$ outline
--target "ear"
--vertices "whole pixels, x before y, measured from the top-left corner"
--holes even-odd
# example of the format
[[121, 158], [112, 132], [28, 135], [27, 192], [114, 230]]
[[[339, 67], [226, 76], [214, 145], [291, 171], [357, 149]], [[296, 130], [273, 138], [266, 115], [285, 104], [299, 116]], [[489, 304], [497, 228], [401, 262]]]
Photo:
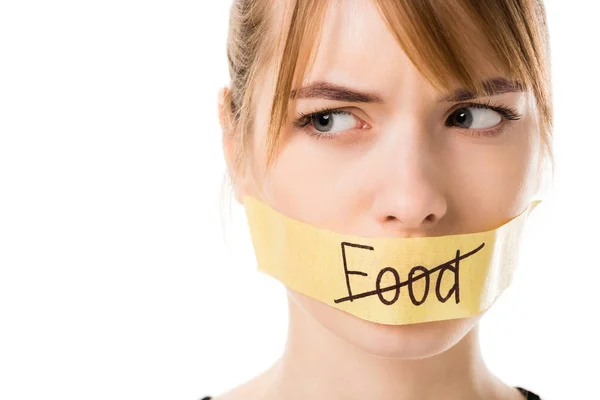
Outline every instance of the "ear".
[[232, 123], [232, 115], [229, 98], [229, 89], [225, 87], [218, 90], [218, 107], [219, 121], [221, 126], [223, 151], [228, 171], [233, 187], [235, 200], [240, 204], [242, 204], [241, 200], [245, 193], [244, 185], [243, 184], [244, 180], [242, 175], [242, 171], [235, 171], [239, 166], [235, 166], [235, 161], [238, 144], [235, 140], [239, 140]]

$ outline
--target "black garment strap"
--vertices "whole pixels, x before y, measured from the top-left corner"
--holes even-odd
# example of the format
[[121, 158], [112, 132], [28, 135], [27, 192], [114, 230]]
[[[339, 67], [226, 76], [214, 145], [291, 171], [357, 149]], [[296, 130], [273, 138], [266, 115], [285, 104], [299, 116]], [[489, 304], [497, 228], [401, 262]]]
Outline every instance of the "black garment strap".
[[524, 395], [525, 395], [526, 400], [541, 400], [541, 399], [538, 395], [523, 388], [519, 387], [517, 387], [518, 390]]

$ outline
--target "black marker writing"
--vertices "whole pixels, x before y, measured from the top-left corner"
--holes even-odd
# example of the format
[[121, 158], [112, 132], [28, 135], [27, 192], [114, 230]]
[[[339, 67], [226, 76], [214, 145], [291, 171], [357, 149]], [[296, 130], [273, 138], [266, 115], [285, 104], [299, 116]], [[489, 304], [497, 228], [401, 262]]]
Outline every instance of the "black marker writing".
[[[397, 270], [389, 266], [381, 269], [377, 276], [375, 290], [357, 294], [353, 294], [351, 289], [349, 276], [353, 274], [355, 275], [368, 276], [365, 272], [348, 269], [346, 254], [346, 247], [352, 247], [361, 249], [374, 251], [374, 247], [346, 242], [341, 242], [342, 259], [348, 292], [348, 296], [334, 300], [335, 303], [350, 301], [374, 295], [377, 295], [382, 303], [388, 305], [394, 304], [398, 300], [401, 286], [408, 286], [408, 293], [412, 303], [417, 306], [423, 304], [426, 300], [428, 296], [430, 287], [430, 276], [436, 272], [439, 272], [435, 286], [435, 293], [438, 301], [444, 303], [454, 294], [456, 303], [460, 303], [459, 274], [459, 262], [479, 252], [486, 245], [484, 243], [468, 253], [461, 255], [459, 250], [457, 250], [454, 258], [431, 269], [419, 265], [414, 267], [410, 270], [406, 281], [402, 282]], [[444, 275], [448, 270], [454, 274], [454, 283], [444, 297], [441, 292], [442, 280]], [[413, 283], [421, 279], [425, 279], [425, 287], [422, 295], [419, 299], [415, 294]], [[396, 284], [381, 288], [381, 281], [386, 273], [391, 273]], [[389, 300], [384, 297], [382, 293], [395, 290], [393, 298]]]

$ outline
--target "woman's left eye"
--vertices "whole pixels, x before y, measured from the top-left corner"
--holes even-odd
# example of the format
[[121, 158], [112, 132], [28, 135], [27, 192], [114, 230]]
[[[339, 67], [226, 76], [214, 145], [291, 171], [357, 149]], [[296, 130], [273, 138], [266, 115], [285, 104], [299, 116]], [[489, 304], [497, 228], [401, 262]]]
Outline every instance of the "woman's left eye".
[[309, 133], [318, 137], [330, 137], [335, 136], [344, 131], [354, 129], [359, 129], [364, 126], [364, 122], [357, 118], [350, 112], [342, 110], [326, 110], [308, 114], [302, 114], [293, 124], [298, 128], [304, 128], [311, 124], [311, 127]]
[[518, 120], [523, 116], [510, 107], [505, 106], [477, 103], [469, 103], [454, 111], [446, 120], [445, 125], [451, 127], [457, 127], [465, 130], [474, 136], [495, 136], [500, 133], [503, 120]]
[[468, 107], [464, 107], [451, 114], [448, 120], [448, 123], [464, 129], [490, 129], [502, 122], [502, 116], [498, 113], [490, 109], [479, 109]]

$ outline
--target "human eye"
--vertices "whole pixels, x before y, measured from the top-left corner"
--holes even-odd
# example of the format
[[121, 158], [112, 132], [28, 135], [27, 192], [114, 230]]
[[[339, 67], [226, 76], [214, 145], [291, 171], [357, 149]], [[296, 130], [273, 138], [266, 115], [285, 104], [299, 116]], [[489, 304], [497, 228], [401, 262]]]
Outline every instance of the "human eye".
[[319, 138], [332, 138], [338, 136], [345, 131], [355, 129], [363, 129], [367, 124], [361, 120], [352, 113], [346, 110], [336, 109], [331, 109], [322, 109], [306, 114], [298, 113], [299, 117], [293, 123], [295, 127], [303, 130], [310, 135]]
[[510, 120], [518, 120], [522, 118], [521, 114], [511, 107], [500, 104], [491, 104], [491, 102], [481, 103], [472, 102], [460, 104], [446, 119], [445, 125], [449, 127], [456, 127], [465, 131], [466, 134], [473, 136], [481, 136], [492, 137], [500, 135], [505, 121]]

